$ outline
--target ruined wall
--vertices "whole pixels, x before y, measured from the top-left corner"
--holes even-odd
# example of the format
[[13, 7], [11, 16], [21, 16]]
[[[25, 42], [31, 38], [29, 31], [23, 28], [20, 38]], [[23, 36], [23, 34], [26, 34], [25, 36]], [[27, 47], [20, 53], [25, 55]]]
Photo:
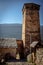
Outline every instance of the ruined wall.
[[39, 65], [43, 65], [43, 48], [38, 48], [36, 51], [36, 64]]

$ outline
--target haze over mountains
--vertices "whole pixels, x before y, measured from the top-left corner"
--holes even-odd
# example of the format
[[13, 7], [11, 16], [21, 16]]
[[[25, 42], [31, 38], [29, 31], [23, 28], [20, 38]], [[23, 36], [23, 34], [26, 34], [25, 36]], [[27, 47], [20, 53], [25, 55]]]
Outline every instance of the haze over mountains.
[[9, 37], [14, 38], [21, 39], [22, 29], [22, 25], [20, 24], [0, 24], [0, 39], [1, 37], [4, 38], [4, 37], [11, 38]]
[[[3, 38], [7, 37], [8, 38], [15, 38], [19, 40], [20, 39], [21, 41], [22, 37], [22, 24], [0, 24], [0, 39], [2, 37]], [[41, 38], [42, 41], [43, 39], [43, 26], [40, 26]]]
[[40, 26], [40, 27], [41, 39], [43, 42], [43, 25]]

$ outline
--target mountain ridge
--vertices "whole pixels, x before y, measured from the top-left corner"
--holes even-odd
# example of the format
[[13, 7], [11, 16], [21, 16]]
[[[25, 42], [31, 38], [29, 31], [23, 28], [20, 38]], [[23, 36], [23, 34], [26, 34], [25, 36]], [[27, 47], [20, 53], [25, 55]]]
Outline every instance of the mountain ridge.
[[[17, 24], [19, 23], [15, 24], [0, 24], [0, 38], [3, 37], [1, 38], [5, 37], [9, 37], [7, 38], [11, 37], [12, 39], [12, 37], [18, 39], [20, 39], [21, 41], [22, 37], [22, 24]], [[41, 24], [40, 26], [40, 30], [41, 36], [41, 40], [43, 40], [43, 26]]]

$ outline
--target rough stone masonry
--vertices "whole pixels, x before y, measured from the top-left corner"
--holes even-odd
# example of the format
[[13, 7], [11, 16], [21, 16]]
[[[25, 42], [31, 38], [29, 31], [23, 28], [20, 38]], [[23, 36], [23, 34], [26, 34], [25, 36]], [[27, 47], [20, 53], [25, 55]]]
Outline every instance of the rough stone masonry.
[[22, 31], [22, 38], [24, 46], [24, 47], [29, 49], [30, 47], [30, 43], [34, 41], [39, 41], [40, 43], [40, 22], [38, 21], [40, 21], [39, 17], [39, 13], [40, 5], [33, 3], [25, 3], [22, 10], [23, 12], [23, 18]]

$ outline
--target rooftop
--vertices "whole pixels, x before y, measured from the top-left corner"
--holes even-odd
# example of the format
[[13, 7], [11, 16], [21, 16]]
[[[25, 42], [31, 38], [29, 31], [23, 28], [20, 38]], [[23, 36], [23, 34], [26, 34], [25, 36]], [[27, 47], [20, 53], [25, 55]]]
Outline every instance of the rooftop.
[[39, 4], [31, 3], [25, 3], [22, 10], [24, 9], [28, 9], [26, 8], [33, 10], [39, 10], [40, 9], [40, 5]]

